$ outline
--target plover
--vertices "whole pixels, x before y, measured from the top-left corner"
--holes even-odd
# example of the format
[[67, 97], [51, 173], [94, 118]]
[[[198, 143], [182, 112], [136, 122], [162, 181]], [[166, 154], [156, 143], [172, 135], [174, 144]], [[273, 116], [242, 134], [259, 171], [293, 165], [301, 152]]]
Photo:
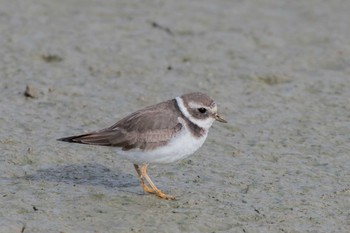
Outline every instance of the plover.
[[224, 119], [218, 115], [216, 102], [205, 94], [197, 92], [186, 94], [142, 109], [130, 114], [110, 127], [101, 130], [70, 137], [60, 138], [58, 140], [67, 142], [116, 147], [122, 148], [117, 153], [125, 157], [133, 163], [144, 192], [154, 194], [163, 199], [174, 199], [175, 197], [164, 193], [156, 187], [147, 174], [147, 168], [148, 164], [162, 164], [174, 162], [187, 157], [192, 154], [202, 146], [208, 134], [209, 129], [215, 120], [220, 122], [227, 123]]

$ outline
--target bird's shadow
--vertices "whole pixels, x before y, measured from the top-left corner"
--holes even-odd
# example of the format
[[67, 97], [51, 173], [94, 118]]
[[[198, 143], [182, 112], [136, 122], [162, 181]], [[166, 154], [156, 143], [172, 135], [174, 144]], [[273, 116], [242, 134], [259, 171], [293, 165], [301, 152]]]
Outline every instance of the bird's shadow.
[[56, 166], [38, 170], [36, 173], [28, 175], [23, 178], [33, 181], [38, 181], [61, 182], [76, 185], [93, 185], [104, 186], [104, 188], [128, 187], [135, 186], [139, 185], [137, 180], [133, 175], [120, 172], [114, 171], [102, 165], [98, 164], [74, 164], [70, 165], [64, 165]]

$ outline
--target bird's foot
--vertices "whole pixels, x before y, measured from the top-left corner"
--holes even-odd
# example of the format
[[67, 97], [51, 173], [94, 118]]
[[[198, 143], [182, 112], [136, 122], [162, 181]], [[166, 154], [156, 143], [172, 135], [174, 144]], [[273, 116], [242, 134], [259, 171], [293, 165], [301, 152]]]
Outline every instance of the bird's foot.
[[167, 200], [174, 200], [176, 199], [175, 196], [169, 195], [164, 193], [159, 190], [157, 190], [154, 194], [158, 196], [159, 198]]
[[145, 193], [146, 192], [147, 193], [153, 194], [156, 192], [154, 190], [145, 184], [143, 184], [142, 187]]
[[154, 190], [154, 189], [150, 187], [145, 184], [143, 185], [142, 186], [142, 187], [145, 193], [153, 194], [157, 196], [162, 199], [169, 200], [174, 200], [175, 198], [175, 196], [170, 195], [166, 194], [161, 191], [157, 189], [158, 190]]

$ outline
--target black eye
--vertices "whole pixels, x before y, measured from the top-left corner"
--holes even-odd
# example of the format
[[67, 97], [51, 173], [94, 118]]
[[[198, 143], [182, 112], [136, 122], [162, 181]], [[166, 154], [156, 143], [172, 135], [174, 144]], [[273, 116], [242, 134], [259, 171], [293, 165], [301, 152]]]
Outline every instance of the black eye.
[[201, 113], [205, 113], [207, 110], [206, 109], [201, 107], [202, 108], [198, 108], [198, 111]]

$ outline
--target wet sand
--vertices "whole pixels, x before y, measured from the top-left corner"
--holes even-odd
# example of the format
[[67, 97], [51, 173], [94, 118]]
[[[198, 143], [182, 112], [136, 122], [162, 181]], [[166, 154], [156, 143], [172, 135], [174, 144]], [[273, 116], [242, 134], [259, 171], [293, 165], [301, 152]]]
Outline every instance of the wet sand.
[[[0, 97], [0, 232], [65, 232], [340, 232], [347, 232], [350, 227], [350, 106], [350, 49], [349, 45], [350, 1], [281, 1], [277, 0], [229, 1], [136, 1], [88, 0], [58, 1], [30, 0], [24, 1], [0, 1]], [[230, 124], [214, 124], [202, 149], [189, 158], [171, 165], [151, 165], [149, 169], [151, 179], [164, 191], [178, 197], [176, 201], [164, 201], [142, 192], [131, 163], [119, 157], [117, 151], [107, 148], [57, 142], [57, 138], [107, 127], [130, 112], [190, 91], [205, 91], [218, 102], [221, 113]]]

